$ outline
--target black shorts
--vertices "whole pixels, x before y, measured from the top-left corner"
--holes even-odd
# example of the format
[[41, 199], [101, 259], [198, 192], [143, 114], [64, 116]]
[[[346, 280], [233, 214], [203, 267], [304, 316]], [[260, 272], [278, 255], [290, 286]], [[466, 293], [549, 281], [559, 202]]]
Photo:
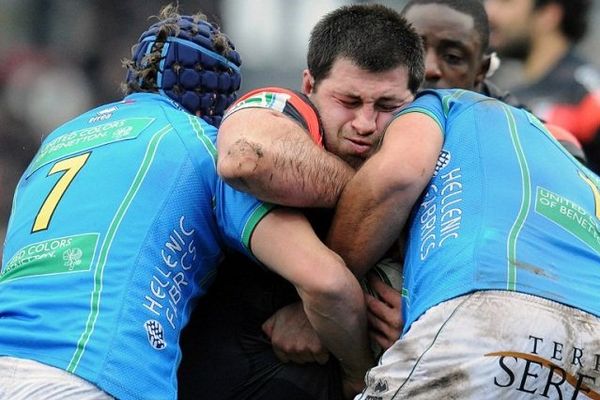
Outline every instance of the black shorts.
[[299, 299], [293, 286], [275, 274], [265, 270], [240, 256], [231, 256], [219, 268], [216, 280], [206, 296], [199, 301], [188, 326], [183, 332], [181, 342], [183, 357], [178, 373], [179, 387], [179, 399], [227, 400], [262, 399], [313, 400], [342, 399], [339, 365], [333, 356], [325, 366], [314, 363], [300, 364], [280, 362], [276, 357], [268, 338], [262, 331], [261, 325], [278, 309]]

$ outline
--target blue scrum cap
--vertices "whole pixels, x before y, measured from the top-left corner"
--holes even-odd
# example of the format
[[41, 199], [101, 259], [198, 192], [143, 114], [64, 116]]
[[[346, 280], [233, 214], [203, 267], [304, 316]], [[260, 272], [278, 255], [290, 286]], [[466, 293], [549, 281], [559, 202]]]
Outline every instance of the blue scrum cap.
[[[236, 100], [236, 91], [240, 88], [241, 80], [240, 68], [241, 62], [240, 56], [229, 39], [225, 37], [230, 48], [223, 56], [216, 51], [214, 39], [216, 35], [223, 35], [216, 27], [205, 21], [199, 21], [190, 16], [181, 16], [175, 20], [171, 18], [153, 24], [140, 38], [132, 60], [138, 70], [148, 66], [148, 55], [161, 49], [160, 58], [157, 62], [156, 85], [158, 92], [171, 98], [186, 110], [195, 115], [199, 112], [199, 116], [212, 125], [219, 126], [225, 109]], [[178, 31], [171, 31], [164, 40], [158, 38], [160, 29], [164, 24], [175, 24], [179, 27]], [[127, 82], [142, 78], [134, 76], [130, 71], [127, 76]]]

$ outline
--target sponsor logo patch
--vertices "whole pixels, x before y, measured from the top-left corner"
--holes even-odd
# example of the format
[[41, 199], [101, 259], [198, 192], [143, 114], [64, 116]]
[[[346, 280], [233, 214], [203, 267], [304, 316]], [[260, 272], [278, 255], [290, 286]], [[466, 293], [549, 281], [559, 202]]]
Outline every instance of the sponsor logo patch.
[[160, 322], [156, 320], [149, 320], [144, 323], [144, 327], [147, 333], [148, 341], [152, 347], [158, 350], [162, 350], [166, 348], [167, 344], [164, 338], [164, 330]]
[[442, 150], [437, 160], [433, 176], [436, 176], [439, 172], [442, 169], [448, 165], [451, 160], [451, 153], [445, 150]]

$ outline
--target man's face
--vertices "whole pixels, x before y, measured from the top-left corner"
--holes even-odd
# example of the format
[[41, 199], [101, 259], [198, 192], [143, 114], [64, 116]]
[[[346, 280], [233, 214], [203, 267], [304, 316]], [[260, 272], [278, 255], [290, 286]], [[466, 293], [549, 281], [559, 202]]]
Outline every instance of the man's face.
[[430, 88], [462, 88], [472, 90], [476, 90], [477, 85], [484, 79], [488, 64], [484, 63], [481, 38], [475, 28], [473, 18], [469, 15], [455, 10], [445, 5], [436, 4], [412, 5], [404, 15], [424, 41], [426, 53], [426, 72], [424, 86]]
[[524, 59], [529, 51], [530, 45], [531, 31], [533, 23], [534, 11], [534, 0], [485, 0], [484, 5], [489, 18], [491, 32], [490, 37], [490, 45], [502, 56], [510, 57], [520, 59]]
[[319, 111], [324, 129], [324, 142], [327, 150], [337, 155], [354, 167], [360, 166], [376, 149], [386, 124], [390, 121], [393, 112], [414, 99], [408, 87], [408, 71], [406, 67], [400, 67], [384, 72], [373, 73], [360, 68], [345, 58], [339, 58], [334, 62], [328, 77], [320, 81], [317, 87], [314, 86], [314, 80], [308, 70], [304, 71], [302, 91], [307, 94]]

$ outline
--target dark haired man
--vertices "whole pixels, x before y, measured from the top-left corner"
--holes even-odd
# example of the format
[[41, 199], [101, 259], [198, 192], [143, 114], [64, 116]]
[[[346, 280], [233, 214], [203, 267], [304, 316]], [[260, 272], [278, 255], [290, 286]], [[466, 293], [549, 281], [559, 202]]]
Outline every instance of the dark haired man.
[[426, 73], [423, 88], [462, 88], [486, 93], [485, 78], [489, 70], [492, 57], [488, 51], [489, 28], [487, 16], [481, 2], [477, 0], [410, 0], [402, 10], [402, 14], [413, 26], [423, 40], [426, 52]]
[[[321, 135], [308, 136], [300, 125], [280, 116], [279, 111], [300, 100], [300, 96], [285, 90], [268, 88], [251, 94], [231, 109], [219, 132], [219, 171], [227, 182], [262, 199], [300, 207], [333, 207], [347, 180], [334, 174], [319, 174], [327, 165], [318, 161], [327, 150], [357, 168], [376, 150], [384, 128], [394, 112], [411, 101], [422, 80], [424, 71], [422, 47], [419, 38], [398, 13], [382, 5], [354, 5], [339, 8], [324, 16], [312, 30], [307, 58], [308, 68], [303, 72], [302, 89], [318, 110], [323, 128], [321, 147]], [[336, 361], [316, 343], [313, 351], [294, 353], [295, 344], [277, 344], [278, 339], [300, 339], [306, 332], [296, 324], [290, 324], [299, 331], [289, 332], [289, 320], [297, 321], [298, 304], [283, 307], [299, 300], [286, 284], [252, 266], [236, 264], [219, 271], [227, 274], [217, 279], [220, 291], [214, 291], [211, 307], [198, 308], [197, 330], [187, 338], [196, 342], [187, 349], [208, 357], [184, 357], [182, 368], [186, 388], [185, 398], [232, 399], [340, 399], [342, 394]], [[282, 358], [303, 363], [284, 363], [277, 359], [271, 344]], [[321, 226], [329, 220], [316, 211]], [[313, 188], [325, 176], [327, 180], [321, 188]], [[271, 337], [265, 336], [260, 328], [264, 322], [265, 332]], [[328, 189], [330, 196], [323, 195], [323, 189]], [[279, 309], [277, 316], [269, 319]]]
[[[493, 97], [513, 106], [526, 107], [511, 93], [500, 89], [486, 78], [497, 66], [498, 61], [494, 53], [490, 53], [488, 48], [490, 31], [487, 15], [480, 0], [410, 0], [402, 10], [402, 14], [414, 27], [423, 39], [426, 52], [426, 63], [425, 88], [459, 88], [476, 91], [487, 96]], [[586, 158], [579, 141], [568, 132], [549, 123], [548, 127], [556, 138], [580, 161], [585, 162]]]
[[216, 127], [224, 110], [233, 101], [240, 82], [240, 57], [226, 37], [202, 15], [180, 16], [174, 6], [162, 9], [160, 20], [143, 33], [128, 65], [125, 99], [96, 108], [55, 129], [44, 141], [17, 188], [5, 244], [0, 281], [0, 397], [10, 399], [177, 399], [176, 371], [181, 357], [179, 337], [197, 298], [205, 293], [226, 246], [256, 259], [279, 274], [296, 288], [310, 321], [326, 345], [341, 362], [346, 384], [361, 387], [361, 376], [372, 361], [368, 346], [364, 301], [360, 286], [343, 262], [318, 239], [306, 218], [298, 212], [272, 206], [231, 188], [216, 175]]
[[598, 99], [600, 76], [598, 70], [576, 52], [575, 47], [585, 36], [592, 4], [591, 0], [485, 0], [484, 4], [489, 18], [491, 30], [490, 44], [501, 56], [518, 59], [523, 62], [523, 81], [511, 91], [522, 101], [530, 107], [533, 112], [548, 123], [560, 126], [572, 133], [583, 145], [590, 167], [596, 172], [600, 171], [600, 138], [597, 134], [600, 130], [600, 103]]

